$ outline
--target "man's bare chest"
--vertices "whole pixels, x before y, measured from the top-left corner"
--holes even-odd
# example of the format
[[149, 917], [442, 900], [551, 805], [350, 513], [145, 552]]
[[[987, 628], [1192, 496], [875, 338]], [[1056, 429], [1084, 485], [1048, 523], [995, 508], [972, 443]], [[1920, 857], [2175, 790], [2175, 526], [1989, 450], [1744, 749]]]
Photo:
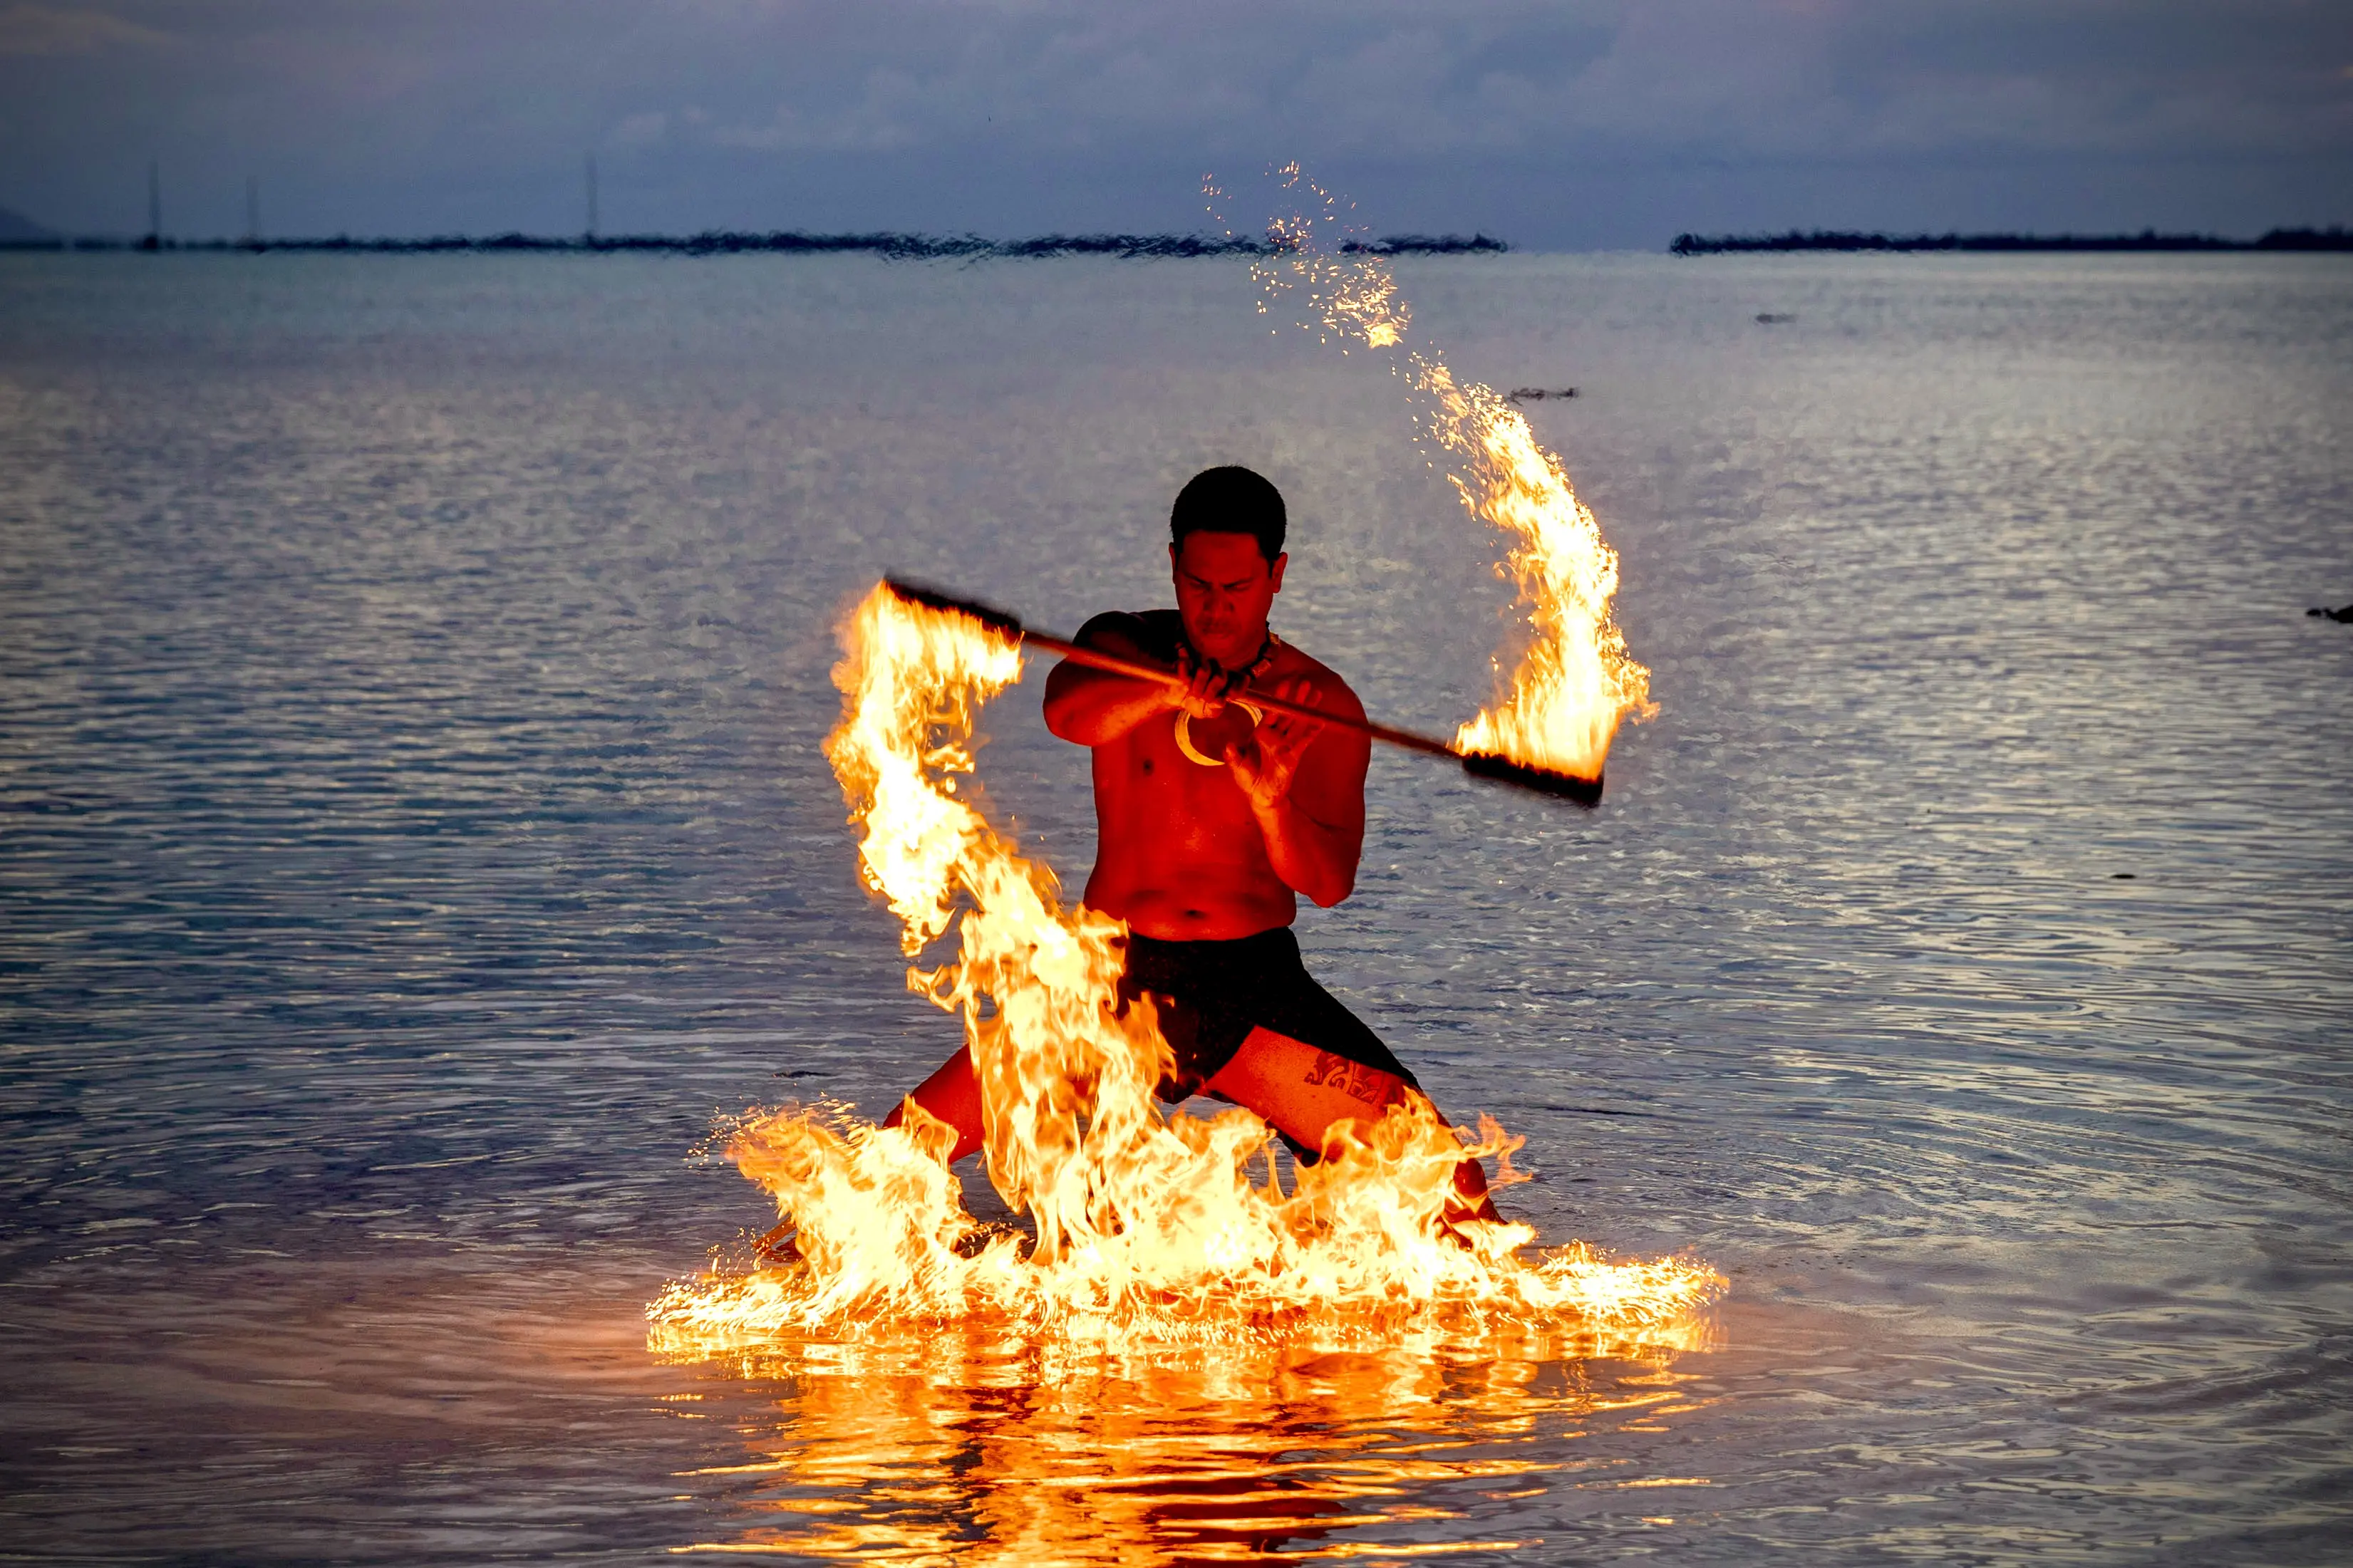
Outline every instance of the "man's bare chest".
[[1181, 733], [1173, 715], [1155, 716], [1112, 745], [1098, 749], [1094, 781], [1105, 818], [1120, 820], [1140, 841], [1132, 847], [1149, 852], [1153, 837], [1191, 845], [1229, 835], [1256, 841], [1258, 835], [1243, 793], [1222, 757], [1227, 744], [1247, 742], [1248, 717], [1236, 712], [1231, 719], [1193, 720]]

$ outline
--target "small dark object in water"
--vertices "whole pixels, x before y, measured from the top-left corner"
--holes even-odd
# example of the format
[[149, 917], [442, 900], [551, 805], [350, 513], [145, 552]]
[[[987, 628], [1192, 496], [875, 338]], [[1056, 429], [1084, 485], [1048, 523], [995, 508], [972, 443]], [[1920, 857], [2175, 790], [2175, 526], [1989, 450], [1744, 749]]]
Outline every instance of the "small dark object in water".
[[1572, 398], [1577, 395], [1577, 388], [1573, 386], [1560, 389], [1547, 389], [1534, 387], [1518, 387], [1506, 395], [1507, 400], [1516, 403], [1538, 400]]
[[1759, 312], [1755, 318], [1757, 322], [1762, 324], [1780, 324], [1793, 321], [1796, 318], [1793, 313]]
[[2112, 873], [2112, 879], [2137, 879], [2137, 874], [2126, 871]]
[[2337, 608], [2317, 607], [2307, 609], [2308, 616], [2322, 616], [2339, 623], [2353, 622], [2353, 603]]

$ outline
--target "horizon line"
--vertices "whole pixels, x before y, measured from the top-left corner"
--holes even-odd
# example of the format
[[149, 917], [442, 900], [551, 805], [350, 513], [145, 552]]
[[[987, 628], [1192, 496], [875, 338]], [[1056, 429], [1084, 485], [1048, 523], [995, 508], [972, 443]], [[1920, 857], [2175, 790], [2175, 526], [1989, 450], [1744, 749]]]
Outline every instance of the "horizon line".
[[[176, 238], [152, 233], [141, 237], [48, 233], [0, 238], [0, 251], [35, 252], [286, 251], [322, 253], [627, 253], [709, 255], [749, 253], [871, 253], [891, 259], [1015, 259], [1090, 255], [1131, 259], [1276, 255], [1284, 248], [1263, 238], [1196, 234], [1054, 234], [1008, 240], [892, 231], [821, 233], [711, 229], [691, 234], [533, 235], [515, 230], [483, 236], [449, 234], [415, 237], [334, 236], [325, 237]], [[1808, 252], [2353, 252], [2353, 229], [2331, 226], [2275, 227], [2251, 240], [2193, 233], [2058, 234], [1998, 232], [1894, 235], [1882, 231], [1790, 230], [1778, 234], [1718, 235], [1678, 234], [1664, 250], [1672, 256]], [[1344, 241], [1339, 253], [1373, 256], [1503, 254], [1517, 247], [1478, 231], [1471, 236], [1409, 234]]]

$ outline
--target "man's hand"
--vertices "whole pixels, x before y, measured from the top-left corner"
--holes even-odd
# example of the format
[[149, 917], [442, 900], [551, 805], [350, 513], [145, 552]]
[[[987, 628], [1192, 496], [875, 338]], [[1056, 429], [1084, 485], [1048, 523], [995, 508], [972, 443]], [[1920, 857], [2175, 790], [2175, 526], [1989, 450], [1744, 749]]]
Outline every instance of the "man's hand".
[[[1213, 719], [1223, 710], [1226, 696], [1242, 679], [1238, 673], [1221, 672], [1180, 646], [1175, 669], [1156, 677], [1112, 673], [1066, 660], [1057, 665], [1048, 678], [1044, 712], [1050, 732], [1075, 743], [1095, 748], [1114, 742], [1148, 720], [1166, 724], [1171, 710], [1186, 713], [1191, 720]], [[1080, 631], [1081, 645], [1155, 666], [1167, 656], [1138, 617], [1117, 613], [1093, 617]]]
[[1209, 719], [1223, 711], [1226, 695], [1239, 680], [1236, 673], [1224, 671], [1197, 659], [1189, 647], [1178, 647], [1176, 668], [1178, 679], [1169, 684], [1168, 706], [1184, 711], [1190, 719]]
[[[1256, 815], [1265, 816], [1288, 796], [1303, 756], [1325, 725], [1320, 721], [1278, 712], [1267, 717], [1257, 727], [1247, 744], [1228, 744], [1223, 758]], [[1311, 682], [1300, 679], [1281, 682], [1271, 694], [1291, 702], [1312, 707], [1319, 700]]]

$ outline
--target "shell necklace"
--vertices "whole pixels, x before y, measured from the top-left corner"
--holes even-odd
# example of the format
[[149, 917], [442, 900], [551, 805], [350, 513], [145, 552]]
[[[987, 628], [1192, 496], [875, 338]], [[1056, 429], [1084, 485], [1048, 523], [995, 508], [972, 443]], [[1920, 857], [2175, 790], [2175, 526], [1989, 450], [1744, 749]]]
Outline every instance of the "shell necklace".
[[[1228, 690], [1249, 685], [1270, 671], [1282, 645], [1281, 639], [1270, 629], [1255, 658], [1247, 666], [1236, 671], [1224, 671]], [[1196, 764], [1212, 767], [1225, 766], [1223, 757], [1206, 754], [1195, 745], [1190, 731], [1190, 715], [1181, 708], [1176, 712], [1173, 728], [1175, 740], [1181, 753]], [[1254, 729], [1263, 717], [1263, 709], [1242, 699], [1229, 699], [1230, 705], [1239, 708], [1248, 715]], [[1214, 660], [1202, 659], [1210, 668], [1223, 670]]]

